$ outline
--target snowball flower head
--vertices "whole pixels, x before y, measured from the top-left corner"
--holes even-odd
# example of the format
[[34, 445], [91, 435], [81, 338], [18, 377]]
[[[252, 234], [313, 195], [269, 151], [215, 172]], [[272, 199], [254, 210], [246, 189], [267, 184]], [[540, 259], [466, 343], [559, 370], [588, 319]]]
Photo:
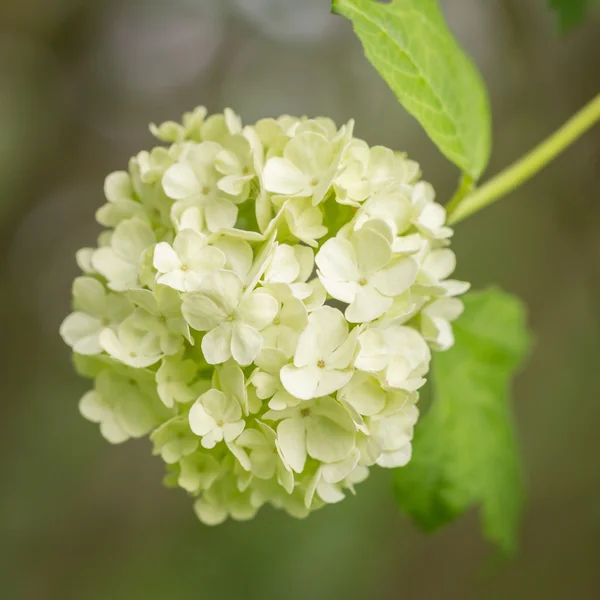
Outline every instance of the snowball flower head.
[[410, 461], [413, 429], [418, 417], [419, 389], [426, 383], [432, 351], [444, 351], [453, 345], [452, 321], [463, 311], [459, 296], [469, 285], [449, 278], [457, 261], [448, 246], [452, 231], [446, 226], [444, 208], [436, 203], [432, 187], [420, 180], [419, 166], [401, 154], [354, 139], [352, 121], [339, 128], [329, 119], [280, 117], [245, 126], [231, 109], [211, 116], [201, 107], [183, 117], [182, 123], [168, 122], [150, 129], [165, 144], [131, 158], [128, 169], [108, 175], [104, 189], [107, 202], [97, 212], [97, 221], [109, 228], [100, 235], [97, 247], [79, 250], [77, 261], [84, 273], [73, 284], [73, 311], [64, 321], [59, 332], [73, 350], [76, 369], [94, 383], [80, 401], [80, 410], [112, 444], [147, 435], [167, 468], [166, 484], [184, 489], [194, 500], [194, 512], [204, 523], [215, 525], [228, 518], [249, 519], [267, 502], [297, 517], [342, 499], [367, 477], [370, 467], [398, 468]]

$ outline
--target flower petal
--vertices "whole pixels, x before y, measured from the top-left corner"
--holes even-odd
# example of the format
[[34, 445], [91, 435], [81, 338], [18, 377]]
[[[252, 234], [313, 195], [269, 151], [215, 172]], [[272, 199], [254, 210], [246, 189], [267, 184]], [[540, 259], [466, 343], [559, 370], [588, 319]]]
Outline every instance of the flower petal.
[[263, 182], [266, 189], [270, 192], [286, 195], [293, 195], [301, 193], [307, 189], [309, 181], [308, 177], [288, 160], [281, 158], [276, 157], [268, 159], [263, 172]]
[[359, 272], [362, 277], [368, 278], [388, 264], [392, 256], [391, 246], [384, 236], [369, 227], [363, 227], [354, 233], [351, 239], [356, 255]]
[[161, 273], [167, 273], [179, 269], [182, 263], [174, 249], [166, 242], [161, 242], [155, 246], [153, 257], [153, 265], [156, 270]]
[[317, 272], [320, 281], [327, 292], [332, 297], [343, 302], [350, 303], [353, 301], [356, 295], [359, 285], [356, 281], [338, 281], [327, 278], [323, 275], [321, 271]]
[[213, 300], [202, 293], [191, 293], [184, 296], [181, 307], [181, 311], [185, 319], [193, 329], [200, 331], [208, 331], [216, 327], [227, 318], [228, 314], [223, 310], [222, 306], [216, 304]]
[[210, 364], [219, 364], [228, 360], [232, 354], [231, 350], [232, 344], [232, 327], [231, 323], [227, 322], [221, 324], [207, 333], [203, 338], [201, 343], [201, 347], [205, 360]]
[[223, 229], [233, 228], [237, 219], [238, 213], [238, 207], [228, 199], [216, 197], [208, 201], [205, 206], [205, 217], [207, 228], [212, 232], [216, 232]]
[[360, 278], [358, 268], [356, 253], [352, 244], [347, 240], [343, 238], [331, 238], [324, 243], [316, 255], [315, 261], [321, 273], [329, 280], [345, 282], [356, 281]]
[[99, 340], [100, 333], [103, 328], [103, 324], [100, 320], [85, 313], [79, 312], [74, 312], [67, 316], [61, 325], [60, 330], [60, 334], [63, 339], [76, 353], [86, 355], [93, 355], [102, 352], [102, 347]]
[[74, 280], [72, 292], [75, 308], [95, 317], [100, 318], [104, 317], [107, 310], [107, 294], [105, 289], [101, 282], [94, 278], [90, 277], [78, 277]]
[[212, 243], [214, 246], [223, 252], [226, 258], [226, 263], [227, 267], [232, 269], [242, 280], [246, 277], [252, 265], [253, 257], [253, 252], [249, 243], [244, 240], [227, 236], [222, 236]]
[[433, 250], [428, 254], [423, 263], [423, 270], [429, 274], [434, 280], [439, 281], [445, 279], [451, 275], [456, 266], [456, 257], [453, 251], [447, 248], [442, 248]]
[[251, 364], [258, 354], [263, 344], [263, 338], [257, 330], [250, 326], [243, 323], [234, 322], [232, 327], [231, 348], [231, 353], [233, 357], [239, 365], [244, 366]]
[[283, 367], [280, 372], [280, 376], [282, 384], [287, 391], [295, 397], [306, 400], [316, 397], [322, 370], [315, 366], [308, 366], [299, 368], [293, 365], [288, 364]]
[[412, 258], [404, 258], [393, 262], [386, 268], [378, 272], [372, 279], [372, 283], [378, 291], [387, 296], [396, 296], [402, 294], [412, 285], [416, 278], [419, 271], [417, 263]]
[[333, 370], [321, 369], [318, 386], [314, 397], [324, 396], [332, 393], [344, 386], [352, 378], [352, 371], [350, 370], [345, 371], [332, 369]]
[[383, 295], [370, 285], [368, 285], [358, 288], [354, 301], [346, 308], [345, 315], [349, 322], [354, 323], [360, 323], [369, 322], [383, 315], [391, 306], [393, 302], [392, 298]]
[[295, 472], [300, 473], [303, 471], [307, 456], [306, 437], [304, 422], [302, 418], [295, 417], [286, 419], [280, 422], [277, 428], [277, 437], [281, 452], [286, 461]]
[[342, 313], [338, 309], [328, 306], [324, 306], [312, 312], [309, 316], [309, 324], [307, 329], [315, 327], [319, 333], [318, 347], [318, 351], [321, 357], [327, 357], [346, 340], [348, 333], [348, 324]]
[[162, 178], [162, 185], [165, 192], [168, 197], [175, 200], [180, 200], [199, 193], [200, 189], [200, 185], [196, 176], [191, 167], [183, 163], [178, 163], [169, 167], [164, 174]]
[[272, 323], [279, 309], [279, 305], [276, 299], [268, 293], [263, 291], [254, 291], [242, 299], [236, 312], [236, 318], [253, 327], [257, 330], [261, 330]]
[[353, 451], [355, 444], [355, 434], [340, 427], [333, 421], [325, 417], [317, 415], [310, 415], [307, 417], [306, 436], [306, 446], [308, 454], [312, 457], [325, 463], [332, 463], [344, 460]]

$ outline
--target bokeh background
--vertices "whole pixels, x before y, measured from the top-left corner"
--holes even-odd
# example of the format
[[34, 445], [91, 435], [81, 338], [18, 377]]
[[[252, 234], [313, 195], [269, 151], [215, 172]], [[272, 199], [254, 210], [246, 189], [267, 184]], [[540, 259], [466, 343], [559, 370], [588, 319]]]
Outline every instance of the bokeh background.
[[[530, 492], [517, 556], [501, 561], [480, 537], [475, 511], [433, 537], [424, 537], [396, 510], [390, 491], [390, 474], [379, 470], [360, 486], [358, 496], [299, 521], [265, 508], [253, 522], [208, 528], [197, 522], [185, 493], [161, 487], [163, 468], [145, 440], [114, 447], [102, 441], [97, 427], [80, 418], [76, 404], [88, 385], [73, 374], [68, 353], [56, 330], [69, 309], [71, 280], [77, 273], [73, 252], [96, 239], [95, 210], [101, 203], [104, 174], [125, 167], [129, 156], [153, 144], [146, 123], [175, 117], [202, 102], [213, 112], [232, 105], [246, 122], [283, 113], [333, 116], [340, 123], [354, 116], [359, 137], [411, 153], [444, 200], [451, 195], [458, 173], [437, 151], [367, 63], [348, 23], [329, 14], [329, 0], [0, 0], [0, 597], [10, 600], [62, 600], [313, 599], [594, 599], [600, 597], [600, 398], [598, 382], [600, 359], [600, 127], [589, 133], [540, 176], [503, 201], [459, 226], [454, 244], [459, 260], [458, 276], [479, 287], [495, 282], [527, 301], [538, 345], [527, 367], [515, 383], [515, 403]], [[542, 0], [447, 0], [442, 3], [452, 28], [475, 59], [489, 85], [494, 116], [495, 141], [490, 175], [532, 146], [600, 90], [600, 23], [597, 18], [561, 37]]]

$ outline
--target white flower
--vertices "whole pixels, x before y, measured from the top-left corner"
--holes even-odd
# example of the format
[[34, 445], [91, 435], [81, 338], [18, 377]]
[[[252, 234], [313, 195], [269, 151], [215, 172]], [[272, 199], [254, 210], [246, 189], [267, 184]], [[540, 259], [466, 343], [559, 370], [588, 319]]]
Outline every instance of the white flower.
[[182, 302], [182, 314], [193, 329], [207, 332], [202, 341], [202, 350], [206, 359], [209, 364], [216, 364], [224, 362], [232, 356], [241, 366], [247, 366], [253, 361], [263, 345], [263, 339], [259, 332], [272, 322], [278, 310], [278, 303], [270, 294], [259, 290], [244, 294], [243, 283], [235, 273], [222, 270], [212, 274], [205, 279], [199, 292], [187, 295]]
[[92, 265], [95, 270], [106, 278], [110, 289], [117, 291], [123, 291], [136, 287], [138, 283], [138, 269], [143, 252], [152, 246], [155, 241], [154, 233], [148, 224], [136, 218], [121, 222], [115, 229], [110, 242], [110, 246], [102, 247], [96, 250], [92, 257]]
[[291, 357], [295, 351], [299, 337], [305, 328], [308, 322], [308, 315], [306, 307], [301, 300], [292, 296], [281, 304], [279, 309], [273, 320], [273, 323], [265, 328], [261, 333], [264, 340], [264, 347], [282, 350], [287, 358]]
[[257, 421], [258, 429], [245, 429], [235, 441], [235, 445], [248, 450], [249, 466], [253, 475], [261, 479], [270, 479], [275, 476], [279, 484], [289, 493], [293, 492], [294, 482], [294, 476], [292, 470], [285, 460], [278, 441], [276, 432], [270, 427], [264, 423]]
[[409, 160], [387, 148], [380, 146], [369, 148], [365, 141], [354, 139], [347, 149], [344, 158], [344, 168], [335, 179], [335, 187], [337, 194], [338, 202], [356, 205], [366, 199], [370, 194], [378, 192], [393, 183], [397, 185], [411, 182], [418, 176], [419, 168], [417, 163]]
[[152, 432], [150, 439], [154, 446], [153, 454], [160, 454], [164, 461], [168, 464], [174, 464], [197, 449], [199, 444], [198, 439], [191, 431], [187, 419], [180, 417], [176, 417], [164, 423]]
[[101, 207], [96, 213], [96, 219], [99, 223], [108, 227], [116, 227], [120, 222], [133, 217], [139, 217], [143, 219], [145, 211], [144, 205], [139, 202], [135, 197], [131, 177], [126, 171], [118, 171], [112, 173], [106, 177], [104, 185], [104, 192], [108, 203]]
[[96, 273], [92, 265], [92, 257], [96, 249], [89, 247], [85, 247], [78, 250], [75, 255], [77, 265], [84, 274], [89, 275], [95, 275]]
[[201, 443], [204, 448], [211, 448], [221, 441], [231, 442], [244, 430], [245, 422], [242, 418], [242, 410], [237, 400], [216, 389], [211, 389], [199, 397], [190, 409], [189, 416], [189, 423], [192, 431], [202, 438]]
[[171, 166], [164, 174], [162, 181], [163, 188], [168, 197], [178, 201], [185, 201], [184, 206], [196, 206], [201, 210], [202, 219], [209, 231], [215, 232], [221, 229], [233, 227], [237, 218], [238, 210], [235, 204], [223, 194], [217, 185], [221, 174], [215, 169], [215, 161], [222, 148], [219, 144], [212, 142], [204, 142], [186, 150], [180, 158], [179, 162]]
[[164, 357], [156, 374], [157, 390], [158, 394], [165, 406], [171, 408], [177, 403], [187, 403], [193, 401], [197, 396], [190, 384], [196, 376], [197, 370], [197, 364], [192, 360], [182, 360], [180, 356]]
[[[367, 373], [356, 371], [353, 375], [351, 380], [339, 391], [338, 398], [344, 405], [348, 405], [361, 416], [370, 416], [378, 414], [386, 405], [386, 394], [377, 378]], [[363, 423], [362, 419], [355, 419], [361, 426], [363, 429]]]
[[331, 185], [339, 164], [341, 148], [331, 141], [324, 135], [311, 131], [307, 131], [297, 134], [288, 142], [283, 151], [283, 157], [274, 157], [269, 159], [264, 167], [263, 178], [265, 188], [270, 192], [287, 196], [310, 197], [314, 207], [322, 201]]
[[312, 273], [314, 266], [314, 252], [310, 247], [299, 245], [291, 246], [287, 244], [279, 244], [275, 249], [263, 277], [263, 285], [273, 292], [276, 297], [282, 301], [292, 296], [303, 300], [309, 297], [313, 290], [306, 282]]
[[464, 307], [463, 302], [456, 298], [440, 298], [427, 304], [421, 311], [421, 331], [425, 339], [434, 350], [441, 351], [449, 349], [454, 344], [454, 335], [452, 329], [451, 322], [458, 318], [462, 314]]
[[285, 365], [280, 372], [281, 381], [286, 390], [295, 397], [306, 400], [330, 394], [342, 387], [352, 377], [352, 362], [356, 351], [358, 327], [349, 332], [348, 324], [340, 311], [325, 305], [309, 315], [307, 328], [300, 335], [294, 357], [293, 364]]
[[446, 212], [443, 206], [434, 202], [435, 194], [432, 186], [425, 182], [420, 182], [414, 185], [411, 201], [413, 216], [413, 223], [419, 230], [429, 237], [436, 239], [446, 239], [452, 235], [452, 230], [445, 225], [446, 219]]
[[70, 314], [61, 324], [60, 333], [65, 342], [77, 353], [86, 355], [99, 354], [102, 350], [100, 343], [100, 333], [104, 328], [118, 325], [132, 310], [131, 304], [123, 297], [115, 294], [107, 293], [103, 285], [96, 279], [89, 277], [79, 277], [74, 280], [72, 292], [74, 307], [76, 311]]
[[304, 402], [296, 407], [290, 408], [280, 411], [269, 411], [262, 417], [266, 420], [280, 420], [277, 429], [277, 437], [283, 457], [293, 470], [298, 473], [302, 472], [308, 456], [325, 463], [335, 463], [343, 460], [350, 455], [355, 445], [355, 429], [354, 424], [345, 408], [330, 397], [324, 397], [314, 400]]
[[202, 139], [212, 141], [224, 145], [227, 143], [231, 136], [239, 135], [242, 131], [242, 123], [240, 117], [234, 111], [229, 108], [225, 108], [222, 114], [214, 114], [209, 116], [203, 124], [201, 133]]
[[415, 280], [418, 270], [417, 264], [410, 258], [392, 259], [392, 249], [389, 241], [377, 231], [370, 227], [364, 226], [360, 229], [352, 233], [348, 239], [340, 236], [331, 239], [324, 243], [316, 256], [319, 277], [327, 292], [336, 299], [349, 303], [345, 313], [347, 319], [351, 322], [369, 322], [379, 317], [391, 307], [394, 296], [399, 295], [406, 291]]
[[185, 456], [179, 461], [180, 471], [177, 482], [179, 486], [191, 493], [196, 493], [202, 490], [209, 489], [220, 474], [221, 465], [213, 455], [208, 452], [197, 451], [192, 454]]
[[[323, 474], [316, 486], [316, 493], [322, 500], [328, 503], [336, 503], [342, 501], [345, 497], [342, 489], [349, 489], [354, 494], [354, 485], [363, 481], [369, 476], [369, 469], [359, 465], [349, 472], [347, 476], [340, 481], [336, 482], [331, 482], [327, 480]], [[323, 467], [322, 470], [323, 471], [328, 467]]]
[[[130, 438], [138, 438], [145, 435], [171, 416], [162, 405], [144, 377], [139, 378], [135, 373], [125, 374], [110, 371], [106, 368], [97, 376], [94, 390], [87, 393], [80, 400], [79, 409], [82, 415], [90, 421], [100, 424], [100, 430], [103, 436], [111, 443], [120, 443]], [[149, 373], [147, 378], [150, 382], [152, 377]]]
[[290, 394], [281, 384], [280, 375], [281, 368], [288, 362], [289, 356], [281, 350], [274, 348], [265, 347], [259, 354], [255, 360], [258, 368], [253, 371], [248, 381], [254, 386], [258, 400], [263, 400], [270, 399], [268, 405], [271, 409], [280, 410], [291, 406], [295, 406], [300, 403], [300, 399]]
[[225, 265], [226, 259], [222, 251], [215, 247], [208, 245], [207, 237], [202, 234], [190, 229], [184, 229], [176, 237], [172, 246], [165, 242], [158, 243], [154, 249], [153, 265], [158, 272], [156, 282], [184, 292], [188, 292], [197, 290], [204, 276], [211, 272], [221, 268]]
[[250, 490], [246, 489], [242, 491], [238, 488], [236, 478], [232, 476], [223, 476], [215, 481], [194, 504], [194, 511], [200, 520], [207, 525], [216, 525], [225, 521], [228, 516], [236, 520], [244, 521], [253, 518], [258, 508], [252, 503]]
[[308, 245], [314, 247], [318, 245], [316, 241], [322, 237], [327, 233], [327, 228], [323, 224], [323, 214], [320, 208], [313, 206], [308, 198], [292, 198], [286, 202], [284, 206], [286, 222], [292, 234], [297, 238]]
[[159, 285], [153, 293], [148, 290], [130, 290], [127, 294], [128, 298], [139, 307], [115, 329], [105, 328], [100, 335], [100, 344], [108, 354], [127, 365], [136, 368], [142, 368], [155, 364], [163, 355], [174, 355], [183, 347], [184, 339], [193, 344], [187, 323], [181, 316], [181, 301], [177, 293], [170, 288]]
[[[382, 387], [381, 381], [374, 375], [356, 370], [350, 382], [338, 392], [337, 399], [348, 411], [355, 424], [358, 431], [369, 436], [369, 423], [394, 415], [399, 411], [409, 402], [414, 402], [414, 398], [419, 396], [417, 392], [407, 392], [403, 390], [386, 387]], [[374, 463], [380, 452], [380, 448], [370, 464]], [[374, 419], [369, 421], [370, 416]]]
[[145, 289], [139, 289], [129, 290], [126, 295], [131, 302], [153, 316], [153, 319], [148, 318], [147, 322], [149, 329], [155, 331], [161, 338], [161, 346], [167, 355], [175, 354], [181, 347], [184, 337], [190, 345], [194, 346], [194, 340], [190, 333], [189, 327], [182, 315], [181, 310], [182, 301], [179, 294], [171, 288], [163, 285], [156, 285], [153, 292]]
[[231, 359], [216, 368], [213, 379], [213, 386], [217, 386], [223, 393], [237, 401], [241, 408], [242, 412], [245, 416], [249, 414], [249, 408], [248, 397], [245, 378], [242, 369]]
[[[110, 356], [129, 366], [136, 368], [144, 368], [156, 363], [166, 353], [161, 346], [161, 337], [159, 331], [151, 331], [150, 327], [154, 317], [142, 309], [138, 309], [118, 326], [116, 331], [106, 328], [101, 332], [99, 340], [102, 347]], [[173, 353], [177, 351], [177, 348], [173, 348]]]
[[468, 290], [471, 285], [465, 282], [447, 279], [453, 272], [456, 266], [456, 257], [453, 251], [447, 248], [436, 248], [426, 253], [422, 260], [419, 273], [414, 288], [416, 293], [431, 296], [437, 296], [439, 295], [450, 296], [460, 295]]
[[413, 404], [409, 403], [392, 416], [371, 422], [370, 433], [373, 440], [381, 449], [381, 453], [376, 461], [377, 465], [387, 468], [392, 468], [404, 466], [409, 462], [412, 452], [411, 442], [413, 435], [413, 430], [419, 414], [417, 407]]
[[253, 251], [251, 245], [245, 240], [227, 235], [222, 235], [212, 242], [212, 245], [220, 250], [225, 256], [226, 261], [224, 267], [228, 270], [232, 270], [239, 276], [242, 281], [247, 282], [253, 263]]
[[388, 225], [393, 237], [397, 236], [405, 232], [410, 225], [411, 213], [411, 207], [409, 197], [395, 186], [391, 187], [372, 196], [362, 205], [358, 211], [355, 221], [355, 229], [359, 228], [367, 222], [371, 220], [379, 220], [383, 221]]
[[252, 153], [252, 149], [247, 139], [240, 135], [230, 137], [226, 147], [216, 157], [215, 164], [217, 171], [223, 175], [217, 185], [219, 189], [232, 196], [244, 199], [248, 196], [249, 190], [249, 184], [255, 174], [254, 158]]
[[150, 124], [150, 130], [153, 135], [162, 141], [167, 142], [180, 142], [187, 139], [193, 139], [200, 142], [200, 132], [207, 114], [207, 110], [204, 106], [200, 106], [190, 112], [183, 113], [183, 123], [181, 124], [171, 121], [164, 122], [157, 127], [154, 123]]
[[381, 373], [382, 379], [386, 386], [413, 391], [425, 384], [424, 375], [428, 372], [431, 355], [428, 345], [421, 335], [413, 328], [395, 325], [384, 327], [373, 327], [362, 333], [359, 337], [359, 343], [360, 349], [355, 361], [356, 368], [372, 373]]

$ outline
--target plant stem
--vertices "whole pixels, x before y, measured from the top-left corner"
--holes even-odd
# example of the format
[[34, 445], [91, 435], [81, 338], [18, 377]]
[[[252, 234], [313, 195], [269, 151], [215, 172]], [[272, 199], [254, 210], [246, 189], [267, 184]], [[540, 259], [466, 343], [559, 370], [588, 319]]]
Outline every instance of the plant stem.
[[532, 177], [543, 168], [584, 133], [600, 119], [600, 93], [555, 132], [531, 151], [480, 187], [457, 202], [447, 205], [449, 224], [455, 224], [504, 196]]

